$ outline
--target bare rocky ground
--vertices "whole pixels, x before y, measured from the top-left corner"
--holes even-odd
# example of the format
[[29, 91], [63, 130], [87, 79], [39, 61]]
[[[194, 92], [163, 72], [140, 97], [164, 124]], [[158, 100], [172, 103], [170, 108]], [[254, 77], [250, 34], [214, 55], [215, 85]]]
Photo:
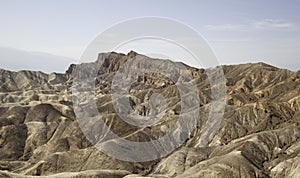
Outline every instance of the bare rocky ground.
[[[149, 102], [149, 97], [154, 93], [161, 93], [166, 99], [167, 107], [162, 118], [150, 126], [140, 128], [129, 124], [120, 119], [116, 113], [112, 104], [111, 87], [113, 77], [120, 67], [131, 57], [143, 58], [150, 63], [158, 63], [168, 68], [170, 61], [164, 60], [152, 59], [131, 51], [128, 55], [115, 53], [100, 54], [97, 62], [77, 65], [71, 65], [65, 74], [45, 74], [41, 72], [27, 71], [12, 72], [5, 70], [0, 70], [0, 177], [18, 177], [22, 178], [35, 176], [56, 177], [124, 177], [128, 178], [141, 177], [152, 177], [163, 178], [176, 177], [180, 178], [199, 177], [278, 177], [300, 177], [300, 71], [296, 72], [278, 68], [262, 63], [222, 66], [226, 80], [227, 87], [225, 112], [220, 127], [206, 146], [200, 146], [200, 139], [203, 126], [206, 122], [212, 100], [211, 89], [205, 70], [186, 66], [191, 73], [199, 91], [200, 105], [200, 115], [196, 119], [197, 126], [181, 146], [166, 156], [156, 160], [145, 162], [127, 162], [108, 156], [97, 149], [93, 145], [85, 136], [80, 128], [74, 111], [72, 97], [77, 94], [72, 91], [73, 77], [72, 73], [79, 66], [88, 69], [79, 74], [82, 78], [95, 70], [96, 63], [103, 62], [95, 80], [95, 101], [99, 111], [108, 127], [119, 136], [137, 142], [141, 142], [160, 138], [171, 130], [181, 113], [180, 96], [176, 82], [191, 82], [179, 77], [174, 82], [157, 73], [149, 73], [136, 77], [131, 87], [129, 97], [132, 108], [141, 116], [158, 112]], [[95, 133], [96, 142], [97, 130], [96, 126], [90, 130]], [[90, 98], [79, 102], [84, 105]], [[192, 103], [193, 98], [185, 100]], [[84, 90], [85, 86], [80, 86]]]

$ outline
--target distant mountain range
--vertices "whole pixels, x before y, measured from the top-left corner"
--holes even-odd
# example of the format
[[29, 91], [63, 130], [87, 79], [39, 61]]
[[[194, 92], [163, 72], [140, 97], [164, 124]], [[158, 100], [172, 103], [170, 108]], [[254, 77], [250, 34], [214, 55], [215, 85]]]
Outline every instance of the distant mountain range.
[[1, 63], [0, 68], [2, 68], [16, 71], [23, 70], [41, 71], [46, 73], [57, 72], [63, 73], [68, 66], [76, 61], [76, 59], [60, 56], [50, 54], [41, 52], [31, 52], [15, 49], [14, 48], [0, 47], [0, 59]]

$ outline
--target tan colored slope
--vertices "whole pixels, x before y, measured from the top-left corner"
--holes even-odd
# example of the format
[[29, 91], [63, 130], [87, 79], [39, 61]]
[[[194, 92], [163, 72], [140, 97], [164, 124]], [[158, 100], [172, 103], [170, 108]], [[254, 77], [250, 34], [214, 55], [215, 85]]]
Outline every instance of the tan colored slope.
[[[188, 67], [199, 90], [200, 106], [201, 113], [197, 120], [197, 129], [192, 132], [182, 146], [167, 156], [160, 159], [142, 163], [134, 163], [118, 160], [103, 153], [92, 146], [80, 129], [73, 109], [72, 96], [76, 95], [71, 91], [73, 77], [72, 72], [76, 69], [76, 65], [71, 65], [65, 74], [46, 74], [28, 71], [14, 72], [0, 70], [0, 177], [24, 177], [28, 176], [75, 177], [191, 177], [299, 177], [300, 167], [300, 121], [300, 98], [300, 73], [278, 68], [261, 63], [227, 66], [222, 66], [225, 74], [227, 90], [225, 112], [220, 127], [208, 145], [199, 148], [203, 125], [206, 123], [211, 105], [211, 92], [209, 82], [205, 70]], [[132, 52], [126, 55], [117, 53], [101, 54], [95, 63], [81, 64], [86, 70], [81, 72], [79, 77], [89, 77], [89, 72], [96, 72], [96, 95], [95, 102], [107, 126], [118, 135], [129, 140], [140, 142], [160, 138], [171, 130], [178, 120], [181, 109], [180, 97], [176, 82], [192, 82], [178, 76], [174, 82], [161, 74], [149, 73], [136, 77], [129, 94], [120, 96], [120, 98], [129, 98], [133, 109], [141, 116], [160, 112], [148, 102], [153, 93], [160, 93], [165, 96], [167, 108], [162, 118], [149, 127], [142, 128], [130, 125], [121, 119], [115, 111], [112, 103], [111, 86], [112, 80], [118, 69], [123, 65], [134, 55], [147, 60], [143, 65], [158, 63], [168, 69], [173, 65], [169, 62], [150, 58]], [[95, 124], [91, 129], [96, 141], [99, 130]], [[185, 94], [187, 105], [193, 105], [193, 98]], [[91, 100], [88, 96], [82, 100], [80, 104], [86, 104]], [[104, 62], [99, 71], [95, 67], [100, 61]], [[81, 86], [85, 91], [85, 86]]]

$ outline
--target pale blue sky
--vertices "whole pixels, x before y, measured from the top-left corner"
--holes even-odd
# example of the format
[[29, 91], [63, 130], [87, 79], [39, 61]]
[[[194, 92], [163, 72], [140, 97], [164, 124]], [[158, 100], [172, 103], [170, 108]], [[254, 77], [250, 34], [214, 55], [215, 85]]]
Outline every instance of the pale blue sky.
[[[158, 16], [170, 18], [180, 21], [192, 27], [200, 33], [208, 42], [214, 51], [219, 60], [222, 64], [241, 63], [263, 61], [277, 66], [294, 70], [300, 69], [300, 64], [299, 60], [300, 52], [300, 1], [293, 0], [287, 1], [271, 0], [259, 1], [261, 0], [244, 1], [232, 0], [206, 1], [186, 0], [188, 1], [164, 0], [153, 0], [149, 1], [143, 0], [111, 0], [103, 1], [63, 0], [35, 1], [31, 0], [23, 1], [8, 0], [6, 1], [0, 1], [0, 47], [8, 47], [28, 51], [33, 51], [44, 52], [56, 55], [79, 59], [86, 46], [100, 33], [114, 24], [129, 19], [144, 16]], [[2, 63], [4, 60], [0, 59]]]

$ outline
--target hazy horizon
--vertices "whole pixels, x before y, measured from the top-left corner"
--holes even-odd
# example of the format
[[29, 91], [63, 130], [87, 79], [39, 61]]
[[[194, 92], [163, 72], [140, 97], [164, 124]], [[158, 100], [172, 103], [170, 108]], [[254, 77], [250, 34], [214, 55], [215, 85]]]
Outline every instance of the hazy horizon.
[[[3, 59], [0, 68], [1, 69], [12, 71], [16, 72], [24, 70], [39, 71], [50, 74], [54, 72], [57, 73], [64, 73], [68, 68], [72, 64], [76, 64], [80, 63], [79, 59], [74, 59], [63, 56], [60, 56], [48, 53], [35, 51], [28, 51], [11, 48], [0, 47], [0, 58]], [[125, 54], [125, 55], [131, 51], [135, 51], [139, 54], [148, 56], [148, 57], [166, 60], [167, 59], [171, 59], [167, 56], [148, 54], [142, 53], [137, 50], [132, 49], [132, 50], [126, 52], [114, 51], [110, 51]], [[262, 62], [271, 65], [275, 67], [286, 69], [293, 71], [298, 71], [300, 69], [296, 70], [286, 68], [274, 65], [274, 64], [262, 61], [246, 61], [242, 63], [220, 63], [220, 65], [235, 65], [251, 63], [257, 63]], [[8, 56], [10, 57], [5, 58], [2, 56], [7, 56], [7, 53], [3, 53], [3, 49], [6, 49], [11, 52], [15, 52], [14, 55]], [[184, 62], [184, 61], [176, 59], [174, 61]], [[96, 57], [95, 59], [91, 59], [91, 61], [97, 61]], [[56, 65], [59, 61], [60, 65]], [[8, 54], [12, 54], [9, 51]], [[102, 53], [107, 53], [105, 52], [99, 52]], [[189, 66], [196, 67], [191, 65]], [[23, 55], [23, 57], [19, 56]], [[43, 61], [47, 61], [46, 63]]]

